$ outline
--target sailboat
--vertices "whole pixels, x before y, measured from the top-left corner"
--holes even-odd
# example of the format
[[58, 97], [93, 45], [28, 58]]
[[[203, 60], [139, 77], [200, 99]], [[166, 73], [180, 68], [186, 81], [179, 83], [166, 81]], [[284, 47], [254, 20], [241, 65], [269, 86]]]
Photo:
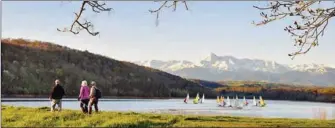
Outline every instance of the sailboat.
[[201, 98], [200, 103], [204, 103], [205, 97], [203, 93], [202, 100]]
[[218, 106], [223, 106], [222, 101], [223, 103], [224, 98], [223, 100], [223, 96], [218, 96], [217, 98], [217, 102]]
[[265, 103], [261, 96], [258, 98], [260, 99], [259, 103], [260, 102], [259, 106], [261, 107], [265, 107], [266, 104]]
[[185, 99], [184, 98], [184, 103], [186, 103], [187, 104], [189, 100], [189, 95], [188, 93]]
[[257, 106], [257, 104], [255, 96], [253, 96], [253, 105], [256, 106]]
[[232, 107], [231, 102], [229, 98], [229, 96], [227, 96], [227, 107]]
[[238, 99], [239, 101], [237, 94], [234, 101], [234, 107], [238, 107]]
[[242, 108], [239, 101], [237, 94], [236, 97], [234, 101], [234, 106], [233, 107], [238, 109], [242, 109]]
[[218, 103], [219, 105], [222, 101], [222, 96], [220, 96], [219, 99]]
[[199, 99], [199, 94], [198, 92], [194, 100], [193, 101], [194, 104], [198, 104], [200, 97]]
[[221, 104], [221, 106], [225, 106], [224, 97], [222, 97]]
[[249, 104], [245, 98], [245, 95], [243, 98], [243, 105], [246, 106]]
[[217, 104], [220, 104], [220, 99], [218, 95], [217, 97], [217, 101], [216, 99]]

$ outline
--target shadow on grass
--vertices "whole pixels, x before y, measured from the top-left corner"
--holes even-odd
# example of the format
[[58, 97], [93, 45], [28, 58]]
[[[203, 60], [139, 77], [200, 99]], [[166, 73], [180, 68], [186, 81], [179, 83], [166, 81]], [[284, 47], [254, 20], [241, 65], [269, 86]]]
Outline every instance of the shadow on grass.
[[49, 107], [43, 106], [45, 107], [41, 107], [37, 108], [38, 110], [43, 111], [49, 111], [51, 109]]
[[219, 121], [226, 122], [224, 121], [235, 122], [240, 120], [236, 117], [188, 117], [184, 119], [186, 120], [184, 121], [200, 121], [204, 122], [209, 121]]

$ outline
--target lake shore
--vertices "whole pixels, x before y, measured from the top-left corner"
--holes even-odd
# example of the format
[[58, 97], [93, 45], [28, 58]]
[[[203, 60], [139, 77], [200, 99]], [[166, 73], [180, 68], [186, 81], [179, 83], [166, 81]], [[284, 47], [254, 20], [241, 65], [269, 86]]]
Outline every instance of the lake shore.
[[[103, 96], [104, 99], [164, 99], [179, 98], [183, 98], [181, 97], [148, 97], [132, 96]], [[2, 94], [1, 98], [47, 98], [50, 96], [46, 95], [4, 95]], [[64, 96], [64, 98], [77, 98], [79, 97], [73, 96]]]
[[199, 116], [183, 115], [161, 114], [144, 113], [126, 112], [106, 112], [104, 111], [90, 115], [84, 114], [77, 110], [64, 110], [61, 112], [50, 112], [48, 107], [33, 108], [6, 106], [2, 105], [2, 118], [1, 122], [3, 127], [74, 127], [123, 127], [294, 127], [309, 127], [313, 126], [324, 127], [329, 127], [334, 126], [335, 120], [300, 119], [278, 118], [263, 118], [243, 117], [221, 116]]
[[[109, 100], [126, 99], [179, 99], [183, 100], [185, 97], [148, 97], [130, 96], [103, 96], [102, 100], [103, 99], [107, 101]], [[49, 96], [47, 95], [10, 95], [2, 94], [1, 98], [23, 98], [19, 100], [6, 100], [2, 99], [1, 101], [11, 102], [18, 101], [25, 101], [26, 98], [44, 98], [48, 99]], [[310, 100], [312, 101], [306, 100], [291, 100], [273, 99], [265, 99], [266, 102], [266, 100], [283, 101], [288, 101], [303, 102], [307, 102], [324, 103], [335, 103], [333, 102], [320, 101], [316, 101]], [[70, 98], [77, 99], [77, 97], [75, 96], [64, 96], [64, 98]], [[217, 99], [215, 98], [205, 98], [208, 99]], [[43, 101], [41, 100], [34, 100], [37, 101]], [[253, 100], [251, 99], [246, 99], [249, 100]], [[28, 100], [31, 101], [35, 101], [33, 100]], [[74, 100], [72, 101], [76, 101], [78, 100]], [[335, 99], [335, 96], [334, 97]]]

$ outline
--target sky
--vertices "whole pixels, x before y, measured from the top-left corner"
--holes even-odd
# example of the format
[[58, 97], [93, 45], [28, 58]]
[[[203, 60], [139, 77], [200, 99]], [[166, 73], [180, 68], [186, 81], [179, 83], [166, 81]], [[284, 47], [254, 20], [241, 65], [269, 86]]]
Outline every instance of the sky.
[[267, 4], [264, 2], [248, 1], [213, 1], [209, 2], [193, 1], [188, 2], [189, 10], [188, 11], [180, 4], [175, 12], [170, 9], [164, 9], [161, 13], [158, 26], [155, 25], [155, 15], [150, 13], [148, 9], [157, 9], [161, 4], [148, 1], [134, 2], [126, 1], [122, 2], [112, 1], [107, 2], [108, 7], [113, 7], [114, 11], [97, 14], [92, 13], [89, 9], [84, 13], [84, 17], [93, 22], [95, 26], [95, 30], [100, 32], [100, 36], [90, 36], [84, 31], [77, 35], [59, 32], [55, 29], [60, 28], [69, 27], [74, 18], [74, 12], [79, 10], [81, 2], [39, 1], [30, 2], [22, 1], [2, 1], [2, 38], [21, 38], [45, 41], [55, 43], [77, 49], [86, 50], [120, 60], [129, 61], [152, 60], [181, 60], [198, 61], [213, 53], [219, 56], [230, 55], [239, 58], [243, 58], [271, 60], [284, 64], [309, 64], [311, 63], [331, 65], [335, 67], [335, 35], [335, 22], [333, 18], [329, 23], [326, 34], [320, 39], [320, 45], [305, 55], [298, 56], [293, 60], [287, 55], [297, 50], [293, 45], [293, 40], [289, 34], [282, 29], [293, 22], [291, 19], [274, 22], [265, 26], [261, 26], [257, 27], [251, 24], [254, 21], [260, 21], [261, 17], [259, 15], [260, 11], [252, 7], [254, 5], [262, 5]]

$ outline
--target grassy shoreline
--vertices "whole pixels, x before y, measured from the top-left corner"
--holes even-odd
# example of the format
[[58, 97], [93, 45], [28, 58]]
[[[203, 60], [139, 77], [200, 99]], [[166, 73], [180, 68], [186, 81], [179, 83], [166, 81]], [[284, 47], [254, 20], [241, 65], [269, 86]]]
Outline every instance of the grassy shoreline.
[[331, 127], [335, 126], [335, 120], [322, 120], [300, 119], [276, 118], [261, 118], [243, 117], [221, 116], [200, 116], [180, 115], [158, 114], [127, 112], [107, 112], [103, 111], [99, 113], [94, 113], [91, 115], [82, 114], [80, 110], [68, 110], [66, 109], [61, 112], [50, 112], [48, 107], [32, 108], [7, 106], [1, 105], [2, 118], [1, 121], [2, 127], [31, 127], [35, 126], [42, 127], [61, 127], [59, 126], [68, 127], [95, 127], [99, 126], [104, 127], [248, 127], [293, 127]]
[[[182, 103], [185, 97], [144, 97], [126, 96], [104, 96], [103, 99], [111, 99], [115, 100], [130, 99], [145, 99], [143, 100], [149, 99], [160, 100], [177, 99], [181, 99], [181, 101]], [[3, 96], [0, 98], [23, 98], [21, 99], [30, 98], [43, 98], [47, 100], [47, 97], [49, 96], [39, 95], [12, 95], [10, 96]], [[285, 101], [300, 102], [304, 102], [321, 103], [334, 103], [332, 102], [320, 101], [316, 101], [298, 100], [290, 100], [272, 99], [265, 99], [266, 102], [266, 100], [279, 101]], [[7, 100], [1, 99], [1, 101], [9, 102], [22, 101], [20, 100]], [[76, 101], [77, 97], [75, 96], [68, 96], [63, 98], [72, 98]], [[207, 99], [216, 100], [216, 98], [205, 98]], [[249, 99], [245, 98], [248, 100], [252, 100], [253, 99]], [[29, 101], [33, 101], [35, 100], [31, 100]], [[35, 101], [39, 101], [41, 100], [37, 100]]]
[[[103, 98], [118, 99], [165, 99], [178, 98], [176, 99], [181, 98], [185, 98], [183, 97], [147, 97], [131, 96], [103, 96]], [[50, 96], [46, 95], [4, 95], [6, 96], [1, 96], [1, 98], [47, 98]], [[79, 98], [76, 96], [66, 96], [63, 98]]]

